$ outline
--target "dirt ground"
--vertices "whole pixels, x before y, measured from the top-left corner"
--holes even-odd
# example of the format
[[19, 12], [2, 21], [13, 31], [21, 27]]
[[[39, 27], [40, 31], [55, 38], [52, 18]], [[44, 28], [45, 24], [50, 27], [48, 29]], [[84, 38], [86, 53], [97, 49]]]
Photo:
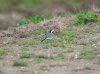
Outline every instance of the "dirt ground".
[[[69, 44], [64, 47], [49, 47], [48, 49], [42, 48], [41, 47], [42, 43], [36, 47], [32, 46], [25, 46], [19, 45], [15, 43], [7, 43], [12, 40], [12, 36], [10, 40], [10, 37], [3, 37], [4, 39], [4, 44], [1, 43], [0, 49], [6, 48], [7, 49], [11, 52], [2, 59], [0, 59], [0, 74], [56, 74], [54, 73], [59, 74], [100, 74], [100, 54], [99, 54], [95, 57], [91, 59], [79, 59], [77, 58], [82, 50], [87, 50], [100, 51], [100, 23], [95, 23], [97, 24], [92, 24], [84, 26], [76, 26], [68, 25], [67, 23], [67, 28], [70, 29], [72, 29], [78, 32], [79, 33], [77, 38], [73, 43]], [[30, 50], [25, 51], [26, 52], [34, 54], [46, 54], [50, 56], [51, 55], [55, 55], [59, 53], [60, 53], [64, 54], [65, 58], [63, 59], [42, 59], [28, 58], [22, 59], [18, 57], [19, 54], [23, 52], [19, 49], [26, 47]], [[12, 65], [13, 60], [28, 62], [28, 66], [21, 67], [19, 66], [17, 67]], [[81, 41], [85, 41], [87, 43], [81, 43]], [[92, 32], [91, 30], [87, 31], [86, 29], [92, 29]], [[88, 41], [95, 41], [93, 42], [88, 43]], [[20, 39], [16, 38], [18, 39], [16, 40], [21, 40], [21, 37]], [[31, 38], [29, 37], [24, 40]]]

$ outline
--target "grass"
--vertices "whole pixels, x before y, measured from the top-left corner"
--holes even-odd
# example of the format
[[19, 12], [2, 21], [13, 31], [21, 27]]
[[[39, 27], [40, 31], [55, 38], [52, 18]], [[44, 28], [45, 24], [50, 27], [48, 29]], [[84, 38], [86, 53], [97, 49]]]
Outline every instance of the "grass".
[[48, 54], [34, 54], [23, 52], [25, 53], [22, 53], [18, 56], [23, 59], [25, 58], [29, 58], [42, 59], [52, 59], [54, 57], [50, 56], [46, 55]]
[[3, 48], [1, 49], [0, 50], [0, 59], [4, 58], [7, 54], [8, 56], [9, 51], [10, 52], [8, 48]]
[[87, 66], [82, 69], [84, 70], [94, 70], [94, 69], [88, 66]]
[[67, 52], [72, 53], [70, 52], [74, 52], [74, 49], [68, 49]]
[[[54, 35], [58, 37], [55, 37], [51, 40], [46, 40], [43, 42], [40, 41], [42, 40], [38, 37], [42, 37], [42, 33], [43, 34], [45, 35], [47, 32], [47, 30], [39, 30], [41, 31], [37, 30], [33, 32], [33, 34], [35, 38], [36, 39], [27, 40], [26, 38], [25, 40], [23, 39], [19, 41], [17, 41], [15, 42], [19, 45], [28, 46], [37, 46], [42, 44], [44, 49], [48, 49], [50, 47], [66, 47], [66, 45], [73, 43], [76, 38], [77, 38], [78, 34], [76, 31], [72, 30], [64, 30], [61, 34], [57, 35]], [[23, 49], [22, 48], [22, 50], [23, 50]]]
[[63, 53], [60, 53], [53, 56], [51, 54], [50, 56], [47, 54], [33, 54], [25, 52], [23, 53], [22, 53], [18, 56], [22, 59], [26, 59], [24, 58], [28, 59], [29, 58], [42, 59], [57, 59], [58, 60], [66, 58], [65, 57]]
[[45, 30], [35, 30], [32, 34], [36, 37], [34, 38], [39, 38], [39, 35], [41, 38], [41, 36], [46, 34], [47, 33], [47, 29], [43, 29]]
[[47, 49], [51, 47], [51, 44], [44, 44], [43, 47], [43, 49]]
[[33, 58], [33, 54], [29, 53], [24, 53], [26, 52], [22, 53], [18, 56], [23, 59], [24, 58]]
[[92, 30], [94, 29], [88, 28], [83, 31], [88, 34], [94, 34], [92, 35], [96, 34], [96, 31]]
[[33, 58], [42, 59], [52, 59], [52, 57], [45, 54], [38, 54], [33, 56], [35, 57]]
[[[30, 9], [30, 8], [34, 10], [36, 8], [41, 5], [40, 4], [44, 5], [44, 0], [43, 1], [40, 1], [40, 0], [30, 0], [30, 1], [27, 1], [27, 0], [22, 0], [21, 2], [20, 0], [16, 0], [16, 1], [10, 0], [9, 2], [8, 0], [0, 0], [0, 11], [6, 11], [6, 10], [10, 10], [12, 9], [16, 11], [21, 11], [22, 10], [23, 11], [23, 10]], [[25, 8], [23, 8], [24, 6]], [[32, 8], [31, 8], [32, 7]], [[34, 8], [34, 9], [33, 8]]]
[[[72, 1], [68, 1], [64, 0], [66, 1], [61, 0], [63, 1], [56, 0], [58, 1], [54, 0], [49, 1], [47, 0], [14, 0], [16, 1], [12, 0], [8, 1], [9, 0], [0, 0], [0, 6], [1, 4], [0, 9], [2, 11], [7, 10], [11, 10], [12, 9], [16, 11], [31, 11], [32, 12], [38, 10], [39, 8], [43, 8], [44, 6], [48, 6], [46, 7], [53, 5], [58, 5], [60, 2], [62, 4], [63, 2], [63, 5], [68, 6], [69, 4], [69, 6], [73, 7], [73, 4], [75, 6], [81, 2], [74, 1], [70, 0]], [[36, 12], [39, 13], [39, 11]], [[55, 4], [55, 2], [56, 2], [56, 3]], [[40, 11], [41, 11], [41, 10], [40, 9]]]
[[77, 38], [77, 34], [78, 35], [76, 31], [72, 30], [64, 30], [61, 34], [57, 35], [57, 38], [55, 38], [52, 40], [48, 40], [43, 42], [44, 45], [52, 47], [64, 47], [68, 44], [74, 43], [72, 42]]
[[[88, 12], [82, 11], [80, 12], [75, 15], [75, 19], [73, 23], [75, 25], [84, 25], [88, 23], [89, 22], [100, 22], [100, 14], [98, 13], [92, 12]], [[32, 23], [36, 24], [41, 22], [42, 21], [47, 20], [52, 18], [54, 16], [48, 15], [35, 15], [37, 16], [32, 16], [28, 18], [24, 18], [18, 21], [20, 22], [17, 23], [17, 27], [24, 26], [22, 25], [26, 25], [32, 22]], [[57, 16], [66, 17], [66, 16], [70, 16], [73, 14], [67, 13], [58, 13]]]
[[[99, 13], [89, 12], [82, 11], [82, 12], [76, 14], [75, 17], [74, 24], [77, 25], [83, 25], [89, 22], [96, 22], [100, 21], [100, 14]], [[42, 21], [47, 20], [52, 18], [54, 16], [48, 15], [35, 15], [37, 16], [32, 16], [28, 18], [24, 18], [20, 20], [17, 24], [17, 28], [18, 27], [25, 25], [26, 25], [32, 22], [32, 23], [36, 24], [41, 22]], [[56, 15], [63, 17], [69, 16], [72, 14], [63, 13], [59, 13]]]
[[30, 49], [26, 47], [22, 47], [20, 50], [24, 51], [28, 51]]
[[48, 15], [35, 15], [37, 16], [32, 16], [28, 18], [24, 18], [20, 20], [19, 21], [16, 26], [19, 27], [24, 26], [22, 25], [26, 25], [30, 23], [38, 24], [39, 23], [42, 21], [47, 20], [52, 18], [52, 16]]
[[29, 24], [29, 20], [25, 18], [23, 19], [22, 19], [18, 22], [16, 26], [18, 27]]
[[36, 15], [38, 16], [33, 16], [28, 19], [35, 24], [40, 23], [40, 22], [45, 20], [50, 19], [53, 17], [49, 15], [44, 16], [43, 14], [42, 16]]
[[14, 60], [13, 62], [13, 66], [20, 67], [24, 67], [28, 65], [27, 63], [22, 61], [18, 61]]
[[99, 13], [91, 12], [87, 12], [83, 11], [81, 12], [76, 14], [74, 22], [74, 25], [84, 25], [89, 22], [99, 22], [100, 20], [100, 14]]
[[38, 39], [34, 39], [28, 40], [27, 39], [25, 40], [21, 39], [19, 42], [17, 39], [16, 44], [26, 46], [35, 46], [40, 44], [40, 41]]
[[88, 42], [86, 41], [82, 41], [81, 40], [80, 45], [84, 45], [84, 46], [88, 45]]
[[43, 42], [44, 48], [48, 49], [50, 47], [65, 47], [65, 43], [59, 39], [53, 39], [51, 40], [47, 40]]
[[72, 14], [71, 13], [67, 13], [61, 12], [57, 14], [57, 16], [66, 17], [72, 16]]
[[[48, 49], [50, 47], [66, 47], [66, 45], [71, 44], [73, 43], [78, 36], [78, 32], [74, 30], [68, 29], [70, 30], [63, 30], [63, 32], [58, 35], [55, 35], [58, 37], [51, 40], [45, 40], [45, 41], [41, 43], [41, 41], [40, 36], [41, 38], [43, 33], [45, 35], [47, 32], [47, 30], [35, 30], [33, 33], [33, 34], [35, 38], [36, 39], [30, 40], [23, 40], [20, 42], [18, 42], [18, 44], [26, 46], [31, 46], [29, 45], [33, 46], [36, 46], [42, 44], [44, 49]], [[76, 18], [74, 23], [78, 24], [76, 25], [81, 24], [86, 24], [88, 22], [95, 22], [100, 19], [97, 18], [99, 18], [99, 14], [92, 12], [81, 12], [77, 14], [76, 13]], [[45, 19], [50, 19], [50, 16], [42, 16], [36, 15], [38, 16], [33, 16], [27, 19], [24, 19], [22, 22], [24, 22], [22, 24], [24, 25], [26, 23], [29, 21], [30, 22], [36, 23], [36, 24], [44, 20]], [[86, 28], [84, 32], [86, 33], [93, 34], [95, 33], [92, 29], [88, 28], [87, 30]], [[92, 41], [87, 42], [83, 41], [82, 42], [81, 40], [80, 45], [87, 45], [92, 44]], [[65, 16], [66, 13], [60, 13], [57, 15], [61, 16], [59, 15], [64, 16]], [[24, 21], [26, 20], [26, 22]]]
[[95, 58], [98, 54], [100, 54], [98, 51], [92, 50], [85, 50], [81, 51], [78, 58], [81, 59], [91, 59]]
[[83, 40], [81, 42], [80, 40], [80, 45], [85, 45], [83, 46], [92, 45], [96, 43], [96, 41], [90, 40], [92, 41], [87, 41]]
[[65, 57], [63, 53], [58, 53], [58, 54], [54, 56], [54, 59], [60, 60], [65, 59]]
[[25, 41], [25, 45], [34, 45], [32, 46], [37, 45], [41, 42], [39, 40], [35, 39], [29, 41], [26, 43]]

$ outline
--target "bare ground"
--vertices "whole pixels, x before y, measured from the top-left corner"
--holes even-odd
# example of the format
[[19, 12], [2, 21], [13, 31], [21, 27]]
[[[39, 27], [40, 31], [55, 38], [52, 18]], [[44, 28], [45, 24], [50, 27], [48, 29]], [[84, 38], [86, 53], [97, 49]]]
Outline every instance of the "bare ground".
[[[63, 25], [65, 29], [65, 25], [66, 27], [66, 29], [72, 29], [78, 32], [79, 33], [78, 38], [71, 44], [65, 46], [67, 47], [51, 47], [47, 49], [42, 48], [41, 45], [36, 47], [30, 46], [28, 46], [29, 50], [25, 51], [34, 54], [46, 54], [50, 56], [50, 55], [54, 55], [59, 53], [63, 53], [65, 57], [66, 58], [58, 60], [46, 59], [39, 59], [31, 58], [25, 59], [21, 59], [17, 56], [22, 52], [20, 49], [26, 46], [19, 45], [15, 43], [12, 43], [12, 38], [13, 40], [17, 38], [14, 38], [12, 36], [10, 40], [10, 37], [4, 37], [2, 39], [4, 38], [3, 42], [1, 44], [0, 48], [8, 48], [11, 52], [6, 56], [2, 59], [0, 59], [0, 74], [56, 74], [54, 73], [59, 74], [100, 74], [100, 55], [97, 55], [95, 58], [91, 59], [77, 59], [76, 55], [77, 56], [79, 56], [79, 53], [83, 50], [91, 50], [100, 51], [100, 23], [94, 23], [84, 26], [72, 26], [72, 25], [68, 23], [66, 24], [67, 21], [65, 20], [66, 21], [61, 21], [62, 27], [60, 27], [58, 26], [58, 29], [63, 30]], [[16, 67], [12, 65], [13, 60], [24, 61], [28, 63], [28, 66], [24, 67]], [[94, 43], [90, 43], [85, 45], [80, 45], [81, 41], [94, 41]], [[94, 32], [93, 34], [85, 32], [85, 31], [88, 27], [89, 28], [93, 30], [92, 32]], [[30, 37], [28, 37], [24, 39], [28, 40], [26, 39], [31, 39]], [[45, 25], [42, 21], [42, 26]], [[92, 69], [88, 69], [85, 67], [88, 67]], [[18, 40], [22, 40], [19, 38], [16, 39]], [[48, 22], [46, 23], [50, 24], [53, 22], [49, 23]], [[57, 22], [57, 23], [56, 27], [59, 23]], [[56, 21], [60, 21], [58, 20], [57, 20]], [[72, 50], [74, 51], [69, 51]], [[67, 20], [69, 20], [68, 18]], [[52, 28], [51, 26], [50, 28]]]

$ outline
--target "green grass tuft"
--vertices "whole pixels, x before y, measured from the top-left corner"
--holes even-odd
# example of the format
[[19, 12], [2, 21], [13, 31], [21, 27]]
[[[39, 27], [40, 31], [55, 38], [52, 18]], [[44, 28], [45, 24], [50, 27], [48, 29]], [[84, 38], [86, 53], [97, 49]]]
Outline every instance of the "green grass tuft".
[[36, 24], [41, 22], [42, 21], [49, 19], [51, 19], [53, 17], [48, 15], [46, 16], [42, 16], [36, 15], [38, 16], [33, 16], [29, 18], [30, 21]]
[[74, 25], [84, 25], [89, 22], [96, 22], [100, 21], [100, 14], [99, 13], [91, 12], [87, 12], [83, 11], [79, 13], [77, 13], [75, 18], [76, 18], [74, 22]]
[[13, 62], [13, 66], [19, 67], [23, 67], [29, 65], [27, 63], [22, 61], [18, 61], [14, 60]]
[[40, 59], [52, 59], [52, 57], [45, 54], [38, 54], [33, 56], [35, 57], [33, 58]]
[[29, 24], [29, 19], [24, 19], [26, 18], [19, 20], [19, 21], [16, 26], [18, 27]]
[[20, 50], [24, 51], [28, 51], [30, 49], [26, 47], [22, 47]]
[[46, 55], [48, 54], [34, 54], [23, 52], [25, 53], [22, 53], [18, 56], [23, 59], [25, 58], [29, 58], [42, 59], [53, 59], [53, 57], [51, 56]]
[[26, 52], [22, 53], [18, 56], [21, 58], [33, 58], [33, 54], [29, 53], [24, 53]]
[[88, 40], [90, 41], [81, 40], [83, 41], [80, 41], [80, 45], [84, 45], [84, 46], [96, 44], [96, 41], [90, 40], [92, 41]]
[[0, 59], [4, 58], [7, 54], [8, 56], [9, 51], [10, 53], [9, 49], [5, 48], [1, 49], [0, 50]]
[[87, 66], [82, 69], [84, 70], [94, 70], [94, 69], [88, 66]]
[[88, 45], [88, 42], [86, 41], [82, 41], [81, 40], [80, 45], [84, 45], [84, 46]]
[[23, 59], [25, 58], [29, 58], [42, 59], [53, 59], [58, 60], [66, 58], [65, 57], [63, 53], [56, 54], [55, 56], [48, 56], [48, 54], [33, 54], [27, 53], [23, 53], [18, 56]]
[[36, 24], [41, 22], [42, 21], [47, 20], [52, 18], [52, 16], [46, 15], [47, 16], [42, 15], [44, 16], [37, 15], [36, 16], [32, 16], [28, 18], [24, 18], [18, 21], [20, 22], [17, 23], [17, 27], [22, 27], [20, 26], [26, 25], [32, 22], [32, 23]]
[[94, 58], [99, 54], [100, 54], [98, 51], [90, 50], [85, 50], [81, 51], [78, 58], [81, 59], [90, 59]]
[[92, 30], [94, 29], [88, 28], [84, 30], [84, 32], [90, 34], [94, 34], [92, 35], [96, 34], [96, 31]]

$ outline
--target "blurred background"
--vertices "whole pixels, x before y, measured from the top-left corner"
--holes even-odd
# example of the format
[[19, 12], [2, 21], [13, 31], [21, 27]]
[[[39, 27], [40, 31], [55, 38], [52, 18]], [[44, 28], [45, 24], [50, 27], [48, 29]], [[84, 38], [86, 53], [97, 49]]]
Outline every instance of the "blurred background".
[[74, 13], [84, 10], [88, 11], [86, 10], [92, 11], [99, 10], [100, 6], [100, 0], [0, 0], [0, 30], [3, 30], [8, 28], [8, 26], [13, 26], [17, 24], [15, 23], [17, 23], [19, 19], [24, 18], [31, 17], [29, 16], [42, 15], [55, 15], [55, 14], [67, 12]]

